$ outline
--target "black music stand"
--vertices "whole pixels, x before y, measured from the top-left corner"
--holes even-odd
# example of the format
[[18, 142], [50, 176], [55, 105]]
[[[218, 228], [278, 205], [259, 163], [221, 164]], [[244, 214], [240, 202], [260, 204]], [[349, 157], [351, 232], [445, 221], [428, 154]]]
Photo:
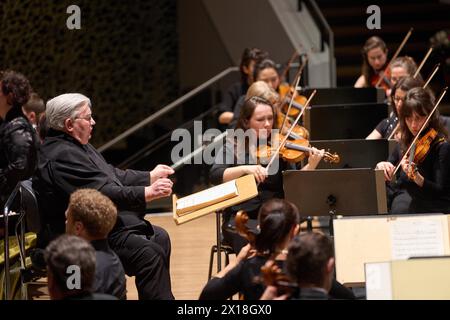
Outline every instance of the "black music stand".
[[357, 168], [374, 168], [378, 162], [387, 160], [389, 156], [389, 141], [385, 139], [370, 140], [362, 139], [349, 139], [347, 140], [319, 140], [311, 141], [310, 144], [318, 149], [330, 150], [331, 153], [337, 153], [340, 157], [340, 162], [336, 164], [332, 164], [322, 161], [318, 165], [317, 169], [334, 169]]
[[338, 215], [348, 216], [351, 215], [362, 215], [387, 213], [386, 189], [383, 171], [364, 168], [361, 169], [309, 170], [308, 171], [290, 170], [283, 172], [283, 182], [285, 195], [285, 199], [295, 204], [299, 209], [301, 214], [308, 217], [321, 216], [330, 216], [330, 235], [333, 235], [332, 220]]
[[360, 103], [358, 104], [345, 104], [323, 105], [313, 106], [305, 111], [304, 122], [304, 126], [310, 131], [310, 140], [325, 140], [348, 139], [364, 139], [370, 134], [380, 121], [388, 117], [388, 106], [384, 103]]

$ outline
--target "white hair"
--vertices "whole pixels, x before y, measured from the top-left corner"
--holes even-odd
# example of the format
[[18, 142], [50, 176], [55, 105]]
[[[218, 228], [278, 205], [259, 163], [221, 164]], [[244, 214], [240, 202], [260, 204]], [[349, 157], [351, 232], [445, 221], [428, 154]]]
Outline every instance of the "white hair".
[[89, 98], [81, 94], [77, 93], [69, 93], [60, 95], [48, 101], [46, 105], [46, 120], [49, 127], [58, 130], [63, 130], [65, 126], [65, 120], [69, 118], [74, 119], [80, 113], [80, 108], [87, 103], [91, 108], [91, 103]]

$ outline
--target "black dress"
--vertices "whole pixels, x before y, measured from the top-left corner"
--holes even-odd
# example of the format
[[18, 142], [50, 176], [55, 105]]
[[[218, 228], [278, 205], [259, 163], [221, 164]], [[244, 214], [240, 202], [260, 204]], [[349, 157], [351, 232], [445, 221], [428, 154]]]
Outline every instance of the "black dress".
[[[399, 206], [408, 208], [407, 213], [450, 213], [450, 144], [445, 140], [443, 136], [437, 136], [434, 140], [426, 157], [423, 162], [417, 165], [419, 172], [424, 178], [424, 183], [421, 188], [415, 183], [407, 178], [405, 173], [400, 167], [397, 180], [394, 186], [394, 194], [391, 196], [392, 200], [391, 213], [406, 213], [396, 209]], [[398, 145], [394, 151], [388, 159], [394, 166], [398, 164], [401, 158], [400, 148]], [[395, 199], [402, 196], [405, 200], [400, 205]], [[410, 201], [408, 205], [407, 201]]]
[[[270, 168], [277, 172], [269, 175], [266, 180], [258, 185], [258, 196], [235, 206], [231, 207], [224, 211], [222, 229], [224, 239], [226, 244], [230, 245], [237, 254], [244, 245], [248, 244], [247, 240], [240, 236], [234, 231], [234, 218], [236, 213], [240, 210], [245, 210], [249, 217], [248, 225], [251, 229], [257, 226], [257, 221], [258, 211], [261, 205], [266, 201], [272, 198], [284, 198], [284, 194], [282, 176], [282, 171], [290, 169], [295, 169], [295, 166], [288, 163], [280, 159], [278, 163], [278, 168], [276, 168], [276, 164]], [[237, 158], [234, 148], [234, 144], [232, 143], [226, 143], [224, 147], [219, 151], [219, 155], [215, 158], [215, 162], [210, 170], [210, 179], [213, 184], [219, 184], [223, 183], [223, 175], [225, 170], [232, 167], [249, 164], [255, 164], [248, 152]]]

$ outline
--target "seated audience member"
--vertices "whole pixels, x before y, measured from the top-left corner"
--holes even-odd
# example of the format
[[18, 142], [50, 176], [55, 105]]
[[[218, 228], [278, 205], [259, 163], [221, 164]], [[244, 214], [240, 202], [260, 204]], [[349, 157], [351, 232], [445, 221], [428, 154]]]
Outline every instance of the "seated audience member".
[[81, 94], [73, 93], [60, 95], [48, 101], [46, 107], [46, 122], [49, 128], [39, 152], [39, 161], [37, 173], [33, 178], [33, 187], [37, 192], [43, 228], [38, 234], [37, 246], [44, 249], [48, 242], [65, 232], [65, 212], [68, 206], [70, 195], [79, 188], [95, 188], [110, 198], [117, 207], [119, 212], [116, 224], [108, 237], [109, 244], [119, 257], [126, 273], [131, 276], [135, 276], [139, 299], [173, 299], [169, 273], [171, 245], [169, 236], [164, 229], [153, 225], [144, 219], [147, 203], [153, 200], [171, 195], [173, 183], [167, 177], [175, 172], [169, 166], [158, 165], [153, 171], [121, 170], [108, 164], [102, 156], [89, 142], [93, 128], [96, 123], [92, 115], [90, 99]]
[[51, 300], [118, 300], [113, 296], [104, 294], [92, 293], [92, 290], [95, 277], [95, 252], [92, 246], [84, 239], [70, 235], [62, 235], [51, 242], [45, 250], [45, 258], [47, 266], [48, 289]]
[[0, 71], [0, 206], [3, 207], [7, 199], [16, 186], [19, 181], [29, 179], [33, 174], [37, 165], [37, 151], [39, 144], [38, 139], [30, 123], [22, 111], [23, 104], [27, 102], [29, 98], [31, 89], [28, 79], [23, 75], [14, 71]]
[[117, 209], [110, 199], [94, 189], [80, 189], [71, 194], [69, 204], [66, 213], [66, 229], [67, 233], [75, 235], [89, 241], [94, 248], [96, 253], [96, 263], [95, 280], [93, 286], [93, 292], [98, 293], [104, 293], [113, 295], [120, 299], [126, 299], [126, 282], [125, 275], [122, 264], [117, 256], [111, 249], [108, 244], [107, 237], [116, 222], [117, 214]]
[[22, 110], [34, 128], [38, 131], [38, 126], [40, 122], [40, 117], [44, 114], [45, 110], [45, 106], [44, 101], [40, 98], [38, 94], [33, 92], [30, 96], [29, 100], [22, 106]]

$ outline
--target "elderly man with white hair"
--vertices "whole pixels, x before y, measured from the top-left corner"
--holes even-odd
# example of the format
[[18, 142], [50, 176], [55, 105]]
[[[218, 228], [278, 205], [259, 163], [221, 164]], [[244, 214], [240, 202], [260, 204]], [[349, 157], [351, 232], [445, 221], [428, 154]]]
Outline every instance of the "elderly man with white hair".
[[37, 192], [40, 210], [44, 225], [38, 236], [38, 246], [44, 248], [53, 239], [65, 232], [65, 214], [71, 193], [81, 188], [90, 188], [97, 189], [112, 200], [119, 210], [117, 221], [108, 238], [111, 247], [118, 255], [127, 274], [136, 277], [136, 284], [140, 299], [173, 299], [171, 288], [169, 268], [170, 262], [170, 240], [166, 231], [160, 227], [154, 226], [144, 219], [146, 203], [158, 198], [169, 196], [172, 191], [172, 181], [167, 178], [174, 172], [169, 166], [159, 165], [152, 171], [121, 170], [109, 165], [97, 150], [89, 142], [95, 121], [92, 115], [90, 99], [79, 93], [70, 93], [58, 96], [48, 101], [46, 107], [46, 119], [49, 130], [40, 150], [38, 169], [33, 181], [33, 187]]

